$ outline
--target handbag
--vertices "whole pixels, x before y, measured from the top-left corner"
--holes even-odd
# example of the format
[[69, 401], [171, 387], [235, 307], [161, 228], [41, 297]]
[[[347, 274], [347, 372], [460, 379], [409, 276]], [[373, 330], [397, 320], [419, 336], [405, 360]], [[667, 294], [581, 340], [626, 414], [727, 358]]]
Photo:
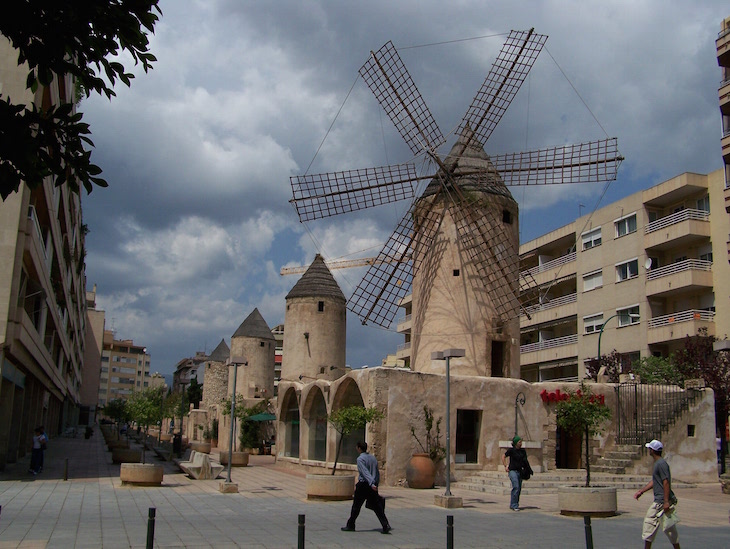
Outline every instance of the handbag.
[[662, 514], [662, 527], [665, 532], [677, 524], [680, 520], [675, 509], [670, 507], [670, 510]]
[[524, 463], [521, 469], [520, 470], [520, 475], [522, 479], [523, 480], [527, 480], [532, 476], [533, 472], [533, 471], [530, 466], [526, 459], [525, 459]]
[[[365, 506], [366, 508], [371, 510], [375, 510], [375, 506], [371, 505], [371, 501], [376, 501], [369, 498], [366, 501]], [[381, 508], [382, 508], [384, 512], [385, 507], [385, 498], [379, 494], [377, 496], [379, 499]]]

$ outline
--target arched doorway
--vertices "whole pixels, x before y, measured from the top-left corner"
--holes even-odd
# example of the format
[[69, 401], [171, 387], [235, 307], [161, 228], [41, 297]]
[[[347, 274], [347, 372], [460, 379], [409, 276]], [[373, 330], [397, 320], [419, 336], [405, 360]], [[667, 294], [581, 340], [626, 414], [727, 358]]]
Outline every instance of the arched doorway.
[[306, 458], [311, 460], [322, 461], [326, 461], [327, 432], [327, 409], [324, 397], [320, 388], [315, 386], [310, 390], [303, 408], [303, 418], [307, 428], [307, 432], [306, 436], [308, 441]]
[[[333, 411], [350, 406], [356, 405], [365, 406], [359, 389], [356, 383], [350, 377], [343, 381], [339, 388], [334, 402]], [[365, 441], [365, 428], [357, 430], [342, 438], [342, 444], [339, 459], [340, 463], [356, 463], [358, 453], [355, 446], [358, 441]]]
[[281, 412], [281, 422], [284, 432], [283, 437], [283, 456], [299, 458], [299, 449], [300, 417], [297, 397], [294, 388], [290, 388], [285, 395], [282, 405]]

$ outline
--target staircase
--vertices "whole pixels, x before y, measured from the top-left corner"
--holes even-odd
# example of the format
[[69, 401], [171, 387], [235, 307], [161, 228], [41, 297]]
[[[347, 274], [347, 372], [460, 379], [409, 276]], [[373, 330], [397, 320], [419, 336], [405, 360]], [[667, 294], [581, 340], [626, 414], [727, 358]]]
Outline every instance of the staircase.
[[[529, 480], [523, 482], [521, 493], [528, 495], [557, 493], [560, 486], [571, 485], [584, 485], [586, 472], [583, 468], [573, 470], [558, 470], [550, 472], [534, 474]], [[498, 495], [508, 495], [511, 490], [511, 485], [506, 472], [496, 471], [476, 471], [451, 485], [453, 488]], [[608, 473], [595, 473], [591, 467], [591, 485], [611, 486], [619, 489], [636, 490], [646, 484], [648, 480], [648, 475], [624, 475], [618, 476]]]
[[604, 473], [616, 475], [624, 475], [626, 468], [630, 467], [635, 460], [641, 459], [642, 455], [640, 445], [627, 444], [625, 445], [618, 445], [612, 450], [605, 452], [603, 456], [597, 457], [593, 457], [591, 463], [591, 473]]

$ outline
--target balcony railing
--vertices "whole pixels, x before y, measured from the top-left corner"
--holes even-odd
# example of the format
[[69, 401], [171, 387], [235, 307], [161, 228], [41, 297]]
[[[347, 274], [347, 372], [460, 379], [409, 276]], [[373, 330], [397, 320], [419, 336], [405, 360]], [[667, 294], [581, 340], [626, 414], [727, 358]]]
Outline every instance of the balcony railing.
[[531, 275], [533, 276], [538, 274], [561, 266], [576, 260], [576, 252], [573, 252], [547, 262], [541, 265], [539, 265], [521, 273], [521, 276]]
[[397, 347], [397, 351], [402, 351], [410, 349], [411, 345], [410, 341], [405, 343], [399, 344]]
[[645, 234], [649, 234], [655, 231], [689, 220], [708, 221], [709, 219], [709, 212], [703, 210], [691, 209], [686, 209], [649, 223], [646, 227]]
[[654, 280], [663, 277], [690, 270], [708, 271], [712, 271], [712, 262], [706, 260], [688, 259], [656, 269], [651, 270], [647, 272], [647, 280]]
[[672, 324], [696, 320], [703, 321], [714, 321], [715, 312], [704, 310], [687, 310], [657, 317], [651, 318], [648, 322], [648, 328], [656, 328]]
[[409, 314], [402, 317], [397, 320], [396, 325], [399, 325], [405, 322], [411, 321], [412, 315]]
[[574, 293], [563, 296], [535, 305], [527, 307], [523, 309], [523, 314], [529, 314], [531, 315], [540, 311], [546, 310], [568, 304], [575, 303], [577, 300], [577, 294]]
[[535, 343], [528, 344], [520, 346], [520, 353], [526, 353], [539, 351], [562, 346], [576, 344], [579, 336], [576, 334], [570, 335], [551, 339]]

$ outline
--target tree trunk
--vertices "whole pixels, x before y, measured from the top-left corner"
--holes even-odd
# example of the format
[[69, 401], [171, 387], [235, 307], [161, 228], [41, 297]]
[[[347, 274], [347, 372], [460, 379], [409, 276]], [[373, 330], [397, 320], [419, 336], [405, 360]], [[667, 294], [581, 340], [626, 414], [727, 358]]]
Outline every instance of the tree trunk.
[[586, 450], [585, 448], [586, 470], [586, 482], [585, 486], [588, 487], [590, 486], [590, 457], [589, 434], [589, 430], [586, 425], [585, 432], [585, 444]]
[[337, 464], [343, 440], [343, 438], [342, 434], [340, 434], [338, 443], [336, 447], [336, 452], [334, 462], [333, 469], [331, 474], [334, 476], [335, 474]]

